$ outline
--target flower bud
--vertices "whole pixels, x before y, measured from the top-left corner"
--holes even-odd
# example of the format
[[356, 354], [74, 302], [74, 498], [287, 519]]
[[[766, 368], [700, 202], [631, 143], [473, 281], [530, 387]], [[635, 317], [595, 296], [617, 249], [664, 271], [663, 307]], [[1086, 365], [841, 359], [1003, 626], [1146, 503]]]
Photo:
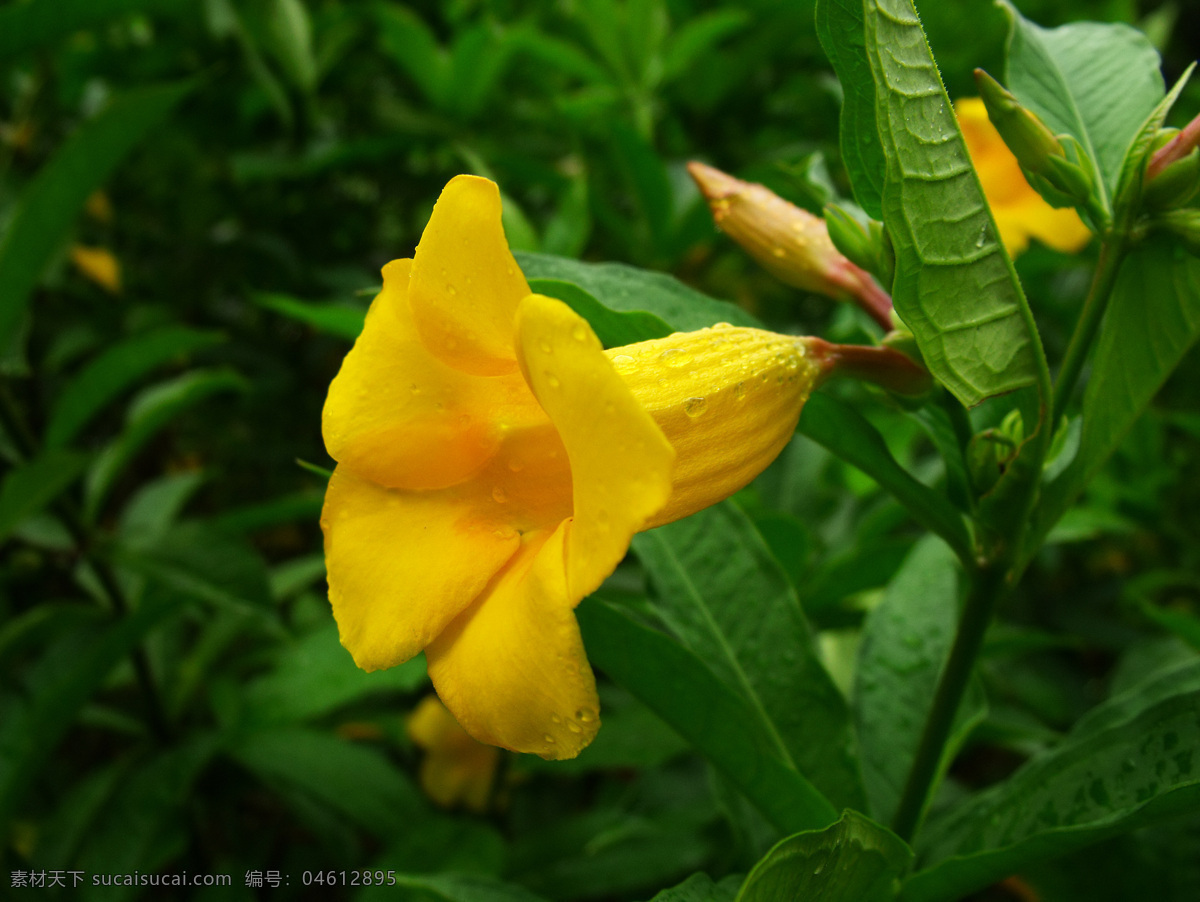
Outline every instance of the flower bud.
[[1026, 171], [1054, 180], [1049, 158], [1056, 157], [1063, 158], [1065, 154], [1060, 141], [1036, 115], [1021, 105], [1017, 98], [981, 69], [976, 69], [975, 74], [977, 86], [991, 121], [1022, 167]]
[[744, 182], [706, 165], [692, 161], [687, 168], [709, 204], [716, 225], [747, 251], [762, 267], [789, 286], [839, 299], [848, 295], [886, 329], [891, 305], [890, 297], [872, 280], [870, 274], [839, 253], [830, 237], [825, 221], [787, 202], [762, 185]]
[[1149, 210], [1170, 210], [1184, 206], [1195, 197], [1200, 189], [1200, 150], [1194, 148], [1188, 155], [1169, 164], [1147, 183], [1143, 192], [1143, 206]]

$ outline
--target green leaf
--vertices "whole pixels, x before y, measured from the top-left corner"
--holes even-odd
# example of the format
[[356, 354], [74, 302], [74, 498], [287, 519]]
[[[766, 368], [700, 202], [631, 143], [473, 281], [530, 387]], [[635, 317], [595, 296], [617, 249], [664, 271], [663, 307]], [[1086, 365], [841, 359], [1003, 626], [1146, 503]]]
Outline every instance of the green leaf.
[[[88, 195], [103, 183], [120, 161], [196, 86], [194, 81], [129, 91], [112, 102], [103, 112], [79, 128], [37, 175], [21, 197], [0, 245], [0, 347], [7, 347], [20, 324], [31, 294], [48, 263], [65, 240]], [[40, 0], [31, 7], [56, 7], [56, 3]]]
[[62, 629], [46, 647], [45, 651], [25, 676], [21, 694], [0, 695], [0, 720], [5, 728], [0, 733], [0, 822], [6, 823], [24, 794], [36, 785], [35, 776], [48, 762], [49, 756], [82, 707], [116, 665], [167, 614], [178, 609], [173, 604], [157, 603], [142, 605], [129, 616], [115, 622], [97, 611], [81, 607], [69, 623], [58, 622]]
[[0, 544], [7, 540], [12, 531], [28, 518], [36, 514], [53, 501], [82, 474], [90, 459], [86, 454], [52, 449], [29, 461], [15, 467], [5, 476], [0, 488]]
[[421, 18], [405, 6], [391, 3], [375, 5], [374, 11], [378, 21], [380, 43], [386, 55], [413, 80], [429, 102], [437, 109], [444, 110], [449, 100], [450, 71], [451, 61], [433, 33]]
[[307, 10], [302, 0], [267, 0], [265, 14], [265, 34], [269, 48], [285, 74], [294, 86], [304, 92], [310, 92], [315, 88], [317, 80], [317, 67], [313, 49], [312, 23]]
[[220, 333], [200, 331], [185, 327], [170, 326], [134, 336], [112, 346], [88, 363], [63, 389], [52, 409], [44, 440], [49, 447], [62, 447], [69, 444], [79, 432], [105, 405], [146, 374], [164, 364], [222, 340]]
[[962, 516], [945, 497], [917, 480], [896, 461], [877, 429], [856, 410], [825, 393], [814, 393], [803, 408], [798, 428], [800, 432], [868, 475], [904, 505], [918, 522], [944, 539], [959, 556], [969, 560], [972, 554], [972, 541]]
[[721, 41], [745, 27], [749, 20], [749, 14], [743, 9], [729, 8], [702, 13], [689, 18], [669, 35], [662, 60], [662, 81], [666, 82], [685, 74], [702, 59]]
[[[397, 886], [420, 893], [419, 899], [443, 902], [547, 902], [543, 898], [520, 886], [502, 881], [497, 878], [484, 875], [450, 874], [417, 875], [413, 874], [396, 874]], [[384, 892], [379, 890], [378, 894], [382, 899]]]
[[121, 513], [117, 532], [122, 542], [134, 546], [143, 546], [161, 538], [177, 520], [184, 507], [205, 480], [203, 471], [185, 471], [171, 474], [143, 485], [124, 508]]
[[718, 883], [714, 883], [706, 873], [696, 873], [679, 885], [662, 891], [655, 895], [650, 902], [734, 902], [740, 882], [739, 878], [735, 876], [727, 877]]
[[388, 836], [410, 828], [422, 812], [425, 803], [407, 778], [379, 750], [315, 730], [274, 728], [245, 734], [232, 741], [228, 749], [231, 756], [265, 781], [297, 789], [378, 836]]
[[1144, 120], [1164, 96], [1159, 55], [1144, 34], [1127, 25], [1078, 22], [1047, 30], [1025, 19], [1010, 3], [1001, 3], [1011, 20], [1006, 69], [1007, 88], [1055, 133], [1074, 135], [1099, 167], [1102, 181], [1099, 187], [1103, 206], [1109, 210], [1126, 152]]
[[590, 294], [573, 283], [554, 279], [529, 279], [531, 291], [564, 301], [577, 313], [587, 320], [605, 347], [610, 348], [666, 336], [672, 333], [672, 329], [660, 318], [653, 314], [635, 311], [621, 313], [610, 309], [599, 302]]
[[296, 722], [316, 718], [371, 695], [404, 693], [414, 691], [425, 682], [425, 662], [422, 655], [389, 670], [368, 673], [359, 669], [339, 642], [336, 624], [330, 623], [281, 649], [270, 672], [245, 686], [244, 697], [247, 721], [256, 725]]
[[[942, 667], [949, 654], [958, 620], [959, 568], [952, 552], [938, 539], [929, 536], [916, 545], [889, 586], [881, 604], [869, 613], [864, 625], [856, 677], [854, 702], [864, 782], [872, 816], [883, 822], [892, 822], [919, 742]], [[982, 700], [977, 691], [960, 707], [959, 724], [974, 725], [983, 715]], [[948, 765], [957, 749], [952, 745], [947, 747], [942, 766]], [[958, 729], [958, 739], [966, 738], [963, 729]]]
[[177, 525], [152, 543], [138, 546], [118, 545], [113, 548], [113, 558], [122, 566], [145, 576], [164, 589], [201, 601], [268, 619], [265, 615], [273, 606], [265, 565], [256, 552], [245, 542], [227, 535], [206, 522], [192, 521]]
[[886, 165], [882, 145], [876, 123], [876, 85], [866, 47], [863, 0], [816, 0], [816, 30], [821, 45], [833, 66], [843, 90], [843, 104], [840, 116], [840, 143], [841, 153], [857, 202], [869, 216], [878, 220], [883, 219], [882, 202]]
[[219, 392], [242, 390], [247, 386], [245, 380], [229, 369], [192, 371], [145, 389], [131, 402], [124, 431], [99, 454], [87, 476], [85, 487], [85, 510], [89, 517], [95, 516], [108, 492], [125, 467], [129, 465], [142, 446], [186, 409]]
[[1085, 391], [1080, 446], [1074, 460], [1059, 477], [1044, 488], [1035, 541], [1045, 536], [1104, 464], [1200, 335], [1200, 261], [1174, 242], [1159, 237], [1136, 246], [1122, 263], [1094, 353], [1092, 375]]
[[679, 639], [727, 685], [743, 696], [781, 757], [809, 780], [838, 807], [862, 804], [861, 781], [853, 758], [849, 711], [816, 653], [813, 634], [791, 585], [747, 516], [730, 502], [708, 508], [682, 520], [635, 536], [632, 545], [657, 591], [652, 607]]
[[0, 11], [0, 62], [25, 51], [43, 48], [74, 33], [131, 13], [165, 10], [187, 10], [189, 4], [176, 0], [33, 0], [33, 2], [10, 4]]
[[735, 305], [711, 298], [692, 289], [670, 276], [616, 263], [592, 264], [539, 254], [518, 253], [514, 255], [528, 280], [557, 280], [574, 284], [611, 310], [622, 312], [639, 311], [655, 315], [677, 331], [691, 331], [725, 322], [738, 326], [761, 327], [761, 322]]
[[253, 300], [260, 305], [310, 326], [319, 331], [354, 342], [362, 330], [366, 315], [366, 310], [338, 303], [312, 303], [281, 294], [256, 292], [252, 294]]
[[480, 24], [462, 31], [455, 36], [450, 53], [451, 62], [449, 88], [455, 111], [464, 118], [474, 117], [484, 110], [508, 64], [512, 47], [488, 24]]
[[1161, 674], [1092, 710], [1060, 745], [1033, 758], [1002, 784], [982, 793], [929, 826], [922, 856], [933, 865], [911, 877], [901, 896], [907, 902], [951, 902], [1042, 859], [1059, 856], [1098, 841], [1196, 809], [1200, 802], [1200, 762], [1195, 751], [1200, 747], [1200, 664], [1191, 660], [1169, 673]]
[[640, 625], [623, 612], [593, 597], [576, 609], [590, 660], [654, 711], [705, 756], [781, 830], [787, 832], [823, 826], [836, 820], [836, 810], [805, 777], [792, 768], [780, 754], [778, 739], [769, 734], [760, 716], [739, 692], [719, 680], [700, 658], [664, 634]]
[[911, 0], [866, 0], [864, 21], [866, 48], [876, 86], [875, 118], [886, 162], [882, 200], [883, 218], [895, 249], [896, 271], [892, 292], [895, 308], [914, 335], [930, 372], [967, 407], [993, 396], [1035, 383], [1046, 370], [1039, 339], [1011, 262], [1002, 243]]
[[905, 843], [889, 831], [853, 810], [847, 810], [838, 821], [823, 830], [801, 833], [781, 841], [750, 871], [737, 898], [737, 902], [777, 902], [781, 900], [819, 900], [823, 902], [885, 902], [894, 898], [896, 882], [908, 871], [913, 855]]

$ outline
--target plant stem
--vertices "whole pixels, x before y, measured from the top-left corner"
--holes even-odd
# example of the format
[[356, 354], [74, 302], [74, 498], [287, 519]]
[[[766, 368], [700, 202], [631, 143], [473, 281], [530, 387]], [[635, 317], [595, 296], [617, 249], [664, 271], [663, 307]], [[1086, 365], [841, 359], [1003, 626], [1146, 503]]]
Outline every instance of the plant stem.
[[1085, 304], [1070, 341], [1054, 387], [1050, 424], [1054, 423], [1062, 416], [1071, 397], [1111, 296], [1118, 272], [1127, 248], [1125, 237], [1105, 238], [1102, 244], [1097, 265]]
[[931, 788], [943, 758], [945, 746], [974, 667], [975, 661], [996, 606], [1009, 585], [1007, 565], [997, 562], [983, 565], [976, 573], [959, 625], [949, 658], [940, 677], [930, 713], [926, 721], [892, 826], [893, 832], [910, 843], [923, 815]]
[[[66, 498], [59, 498], [55, 506], [64, 525], [72, 537], [78, 554], [89, 561], [115, 615], [122, 618], [129, 615], [129, 606], [116, 574], [107, 562], [91, 558], [88, 551], [95, 545], [92, 532], [76, 505]], [[164, 706], [145, 649], [137, 645], [130, 653], [136, 677], [145, 702], [147, 719], [151, 731], [163, 742], [171, 741], [171, 733]], [[37, 443], [18, 406], [8, 390], [7, 382], [0, 382], [0, 422], [23, 458], [27, 460], [35, 456]]]

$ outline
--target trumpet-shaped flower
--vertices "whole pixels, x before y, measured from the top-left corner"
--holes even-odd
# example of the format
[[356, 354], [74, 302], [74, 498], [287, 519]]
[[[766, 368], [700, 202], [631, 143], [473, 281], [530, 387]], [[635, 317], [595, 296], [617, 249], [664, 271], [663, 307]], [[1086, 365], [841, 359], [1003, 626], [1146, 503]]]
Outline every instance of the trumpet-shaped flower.
[[1027, 249], [1030, 238], [1036, 238], [1054, 249], [1065, 252], [1077, 251], [1088, 243], [1092, 235], [1073, 208], [1053, 208], [1031, 187], [1021, 171], [1019, 163], [989, 119], [983, 101], [978, 98], [967, 98], [955, 102], [955, 111], [966, 145], [1005, 246], [1013, 257]]
[[436, 692], [466, 731], [478, 741], [553, 758], [573, 757], [598, 730], [598, 697], [572, 609], [617, 567], [634, 532], [676, 519], [724, 498], [756, 476], [790, 439], [804, 401], [823, 370], [807, 340], [725, 326], [605, 351], [585, 321], [559, 301], [531, 293], [504, 240], [497, 186], [484, 179], [460, 175], [444, 189], [412, 260], [390, 262], [361, 334], [331, 386], [322, 421], [327, 448], [337, 462], [322, 512], [330, 595], [342, 642], [361, 668], [371, 670], [396, 665], [424, 650]]

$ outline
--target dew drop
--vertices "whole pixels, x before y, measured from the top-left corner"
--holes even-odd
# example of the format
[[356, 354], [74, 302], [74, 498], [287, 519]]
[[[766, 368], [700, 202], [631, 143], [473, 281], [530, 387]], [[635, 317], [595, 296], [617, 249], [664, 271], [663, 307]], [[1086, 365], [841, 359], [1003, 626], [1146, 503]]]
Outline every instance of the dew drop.
[[633, 357], [626, 355], [617, 355], [611, 359], [615, 367], [623, 367], [631, 365], [635, 362]]
[[542, 352], [548, 354], [552, 353], [553, 349], [549, 341], [544, 339], [539, 342], [539, 346]]
[[421, 389], [416, 383], [410, 384], [410, 390], [411, 394], [415, 396], [421, 394]]
[[733, 392], [735, 400], [740, 401], [744, 400], [746, 393], [745, 381], [739, 381], [735, 386]]
[[543, 736], [543, 740], [548, 744], [555, 744], [555, 738], [551, 735], [547, 733]]
[[777, 247], [772, 248], [772, 254], [777, 258], [782, 258], [786, 256], [786, 252], [784, 248], [776, 246]]
[[513, 527], [507, 526], [503, 526], [494, 530], [493, 535], [497, 538], [506, 540], [512, 538], [517, 532]]
[[449, 295], [454, 296], [458, 293], [456, 289], [453, 285], [447, 285], [447, 290]]
[[660, 358], [665, 365], [671, 367], [676, 368], [684, 366], [692, 361], [692, 356], [682, 349], [676, 348], [671, 348], [663, 351], [660, 355]]
[[570, 732], [577, 734], [581, 733], [582, 729], [574, 720], [568, 721], [567, 726]]
[[590, 723], [595, 719], [596, 715], [592, 709], [584, 707], [576, 710], [575, 714], [575, 718], [582, 723]]
[[587, 333], [585, 329], [582, 325], [576, 325], [572, 331], [572, 337], [577, 341], [582, 342], [586, 340]]
[[500, 486], [497, 486], [493, 488], [491, 495], [494, 501], [498, 503], [504, 503], [508, 501], [508, 496], [504, 489]]
[[730, 323], [726, 322], [719, 322], [710, 327], [714, 330], [723, 330], [732, 329], [733, 327]]
[[561, 383], [557, 376], [556, 376], [548, 371], [544, 374], [546, 375], [547, 384], [552, 388], [560, 388]]
[[702, 415], [707, 409], [707, 402], [705, 398], [701, 397], [694, 397], [686, 400], [684, 404], [684, 410], [687, 416], [692, 418], [696, 418]]
[[510, 459], [507, 465], [510, 471], [516, 473], [524, 469], [524, 463], [516, 459]]
[[560, 716], [555, 713], [551, 713], [551, 719], [552, 723], [557, 724], [561, 724], [562, 720]]

